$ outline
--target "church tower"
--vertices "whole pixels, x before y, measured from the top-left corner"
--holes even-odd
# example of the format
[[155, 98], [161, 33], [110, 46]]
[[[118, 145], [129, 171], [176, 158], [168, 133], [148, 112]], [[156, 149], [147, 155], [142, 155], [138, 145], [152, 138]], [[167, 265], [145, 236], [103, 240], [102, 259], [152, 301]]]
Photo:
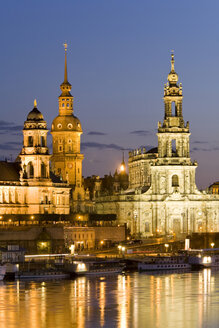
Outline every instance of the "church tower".
[[44, 184], [50, 184], [50, 169], [49, 164], [50, 158], [49, 151], [47, 145], [47, 135], [48, 131], [46, 122], [43, 117], [42, 113], [37, 109], [37, 103], [35, 99], [33, 110], [28, 114], [27, 119], [24, 124], [23, 135], [23, 147], [20, 155], [22, 171], [21, 170], [22, 179], [28, 181], [28, 184], [34, 184], [42, 182]]
[[189, 140], [190, 134], [188, 121], [185, 125], [183, 117], [182, 108], [183, 95], [182, 94], [182, 87], [181, 82], [178, 86], [178, 76], [175, 71], [174, 62], [174, 55], [172, 52], [171, 59], [171, 70], [168, 76], [168, 81], [164, 88], [164, 118], [163, 123], [158, 122], [158, 157], [151, 169], [151, 182], [152, 192], [156, 194], [170, 194], [174, 192], [178, 192], [182, 194], [192, 194], [196, 192], [195, 177], [195, 171], [197, 164], [191, 162], [189, 147]]
[[52, 125], [51, 132], [53, 140], [53, 154], [51, 159], [53, 172], [63, 180], [68, 182], [72, 188], [72, 197], [73, 201], [84, 200], [84, 189], [82, 185], [82, 163], [84, 156], [80, 152], [80, 138], [82, 133], [83, 133], [80, 121], [74, 114], [73, 105], [73, 97], [70, 92], [72, 85], [68, 82], [67, 71], [67, 44], [64, 44], [65, 48], [65, 57], [64, 80], [60, 86], [61, 94], [59, 97], [59, 115], [53, 120]]

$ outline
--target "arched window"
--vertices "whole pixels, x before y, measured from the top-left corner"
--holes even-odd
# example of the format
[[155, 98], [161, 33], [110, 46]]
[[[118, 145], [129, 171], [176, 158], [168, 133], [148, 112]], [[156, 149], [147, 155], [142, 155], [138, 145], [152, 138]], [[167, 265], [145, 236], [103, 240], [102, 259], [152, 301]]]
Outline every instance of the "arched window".
[[175, 101], [171, 102], [171, 116], [176, 116], [176, 112], [175, 114], [176, 111], [175, 106], [175, 102], [173, 102]]
[[179, 180], [177, 175], [173, 175], [172, 178], [172, 186], [174, 187], [178, 187], [179, 185]]
[[46, 176], [46, 165], [43, 163], [41, 163], [41, 177], [45, 178]]
[[44, 147], [46, 146], [45, 137], [43, 136], [41, 136], [41, 146]]
[[31, 178], [35, 177], [34, 176], [34, 168], [32, 162], [29, 162], [27, 166], [28, 177]]
[[28, 136], [28, 145], [29, 147], [33, 147], [33, 137], [32, 136]]

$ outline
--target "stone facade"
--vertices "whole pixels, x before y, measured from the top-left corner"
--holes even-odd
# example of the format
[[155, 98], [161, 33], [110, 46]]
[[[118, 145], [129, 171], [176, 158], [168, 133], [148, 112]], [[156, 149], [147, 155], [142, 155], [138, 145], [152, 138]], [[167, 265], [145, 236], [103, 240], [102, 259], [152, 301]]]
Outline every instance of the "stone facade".
[[96, 201], [96, 205], [97, 213], [116, 213], [119, 223], [126, 223], [132, 234], [144, 236], [170, 234], [174, 233], [178, 235], [182, 233], [187, 234], [194, 232], [208, 232], [219, 231], [219, 196], [199, 191], [196, 186], [195, 179], [195, 175], [197, 163], [191, 161], [189, 147], [189, 140], [190, 134], [189, 127], [189, 123], [184, 123], [182, 108], [182, 85], [177, 83], [178, 77], [174, 67], [174, 55], [172, 55], [171, 64], [171, 70], [168, 76], [168, 82], [164, 88], [164, 118], [163, 123], [158, 122], [158, 148], [152, 149], [147, 151], [145, 148], [136, 150], [129, 153], [129, 189], [119, 195], [115, 195], [108, 197], [99, 197]]

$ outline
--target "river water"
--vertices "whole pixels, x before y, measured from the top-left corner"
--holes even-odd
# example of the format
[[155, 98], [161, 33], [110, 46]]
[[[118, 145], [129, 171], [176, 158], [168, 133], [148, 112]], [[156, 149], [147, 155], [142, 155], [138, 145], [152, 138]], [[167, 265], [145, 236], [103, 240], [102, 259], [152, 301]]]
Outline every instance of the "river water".
[[74, 280], [30, 281], [1, 282], [0, 287], [0, 328], [68, 328], [76, 327], [80, 328], [89, 327], [95, 328], [100, 327], [140, 328], [144, 327], [151, 328], [173, 328], [219, 327], [219, 271], [209, 269], [195, 272], [173, 273], [174, 272], [152, 274], [138, 273], [132, 273], [124, 275], [114, 275], [102, 277], [79, 277]]

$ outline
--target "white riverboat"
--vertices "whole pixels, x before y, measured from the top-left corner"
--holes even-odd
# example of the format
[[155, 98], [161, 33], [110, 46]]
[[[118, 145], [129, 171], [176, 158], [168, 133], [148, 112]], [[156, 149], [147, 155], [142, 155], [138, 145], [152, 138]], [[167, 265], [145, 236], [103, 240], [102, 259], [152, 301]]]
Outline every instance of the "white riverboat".
[[192, 249], [187, 251], [189, 262], [192, 266], [193, 267], [218, 267], [219, 269], [219, 248], [214, 248], [216, 249]]
[[114, 260], [95, 260], [93, 261], [73, 261], [73, 263], [69, 263], [66, 267], [67, 271], [77, 275], [103, 275], [108, 274], [121, 273], [125, 266], [118, 261]]
[[186, 256], [182, 255], [176, 255], [174, 256], [148, 256], [142, 260], [138, 262], [138, 269], [140, 272], [143, 271], [156, 271], [163, 270], [161, 271], [172, 270], [179, 270], [190, 269], [191, 267], [192, 266], [188, 263], [188, 259]]
[[4, 278], [6, 273], [6, 265], [0, 265], [0, 280], [1, 282]]

